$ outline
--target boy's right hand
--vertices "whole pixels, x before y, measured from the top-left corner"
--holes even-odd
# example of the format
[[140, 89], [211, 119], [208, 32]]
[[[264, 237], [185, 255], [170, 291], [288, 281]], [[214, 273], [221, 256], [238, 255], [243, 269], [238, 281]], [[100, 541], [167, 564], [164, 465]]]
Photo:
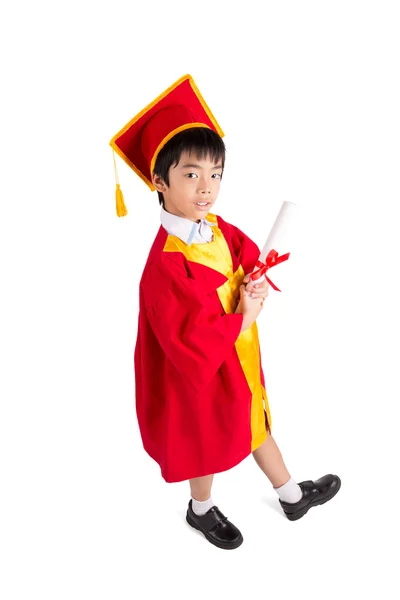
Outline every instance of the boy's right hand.
[[240, 289], [240, 299], [235, 313], [243, 313], [247, 326], [246, 328], [250, 326], [257, 318], [263, 307], [264, 298], [254, 298], [250, 297], [246, 290], [244, 285], [241, 285], [239, 289]]

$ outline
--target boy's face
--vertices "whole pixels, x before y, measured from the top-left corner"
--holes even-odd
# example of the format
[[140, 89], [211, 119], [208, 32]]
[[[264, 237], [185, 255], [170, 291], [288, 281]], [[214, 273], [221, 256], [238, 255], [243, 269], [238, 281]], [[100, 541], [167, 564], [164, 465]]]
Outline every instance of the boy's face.
[[[195, 154], [191, 154], [185, 151], [182, 154], [178, 165], [169, 167], [169, 188], [159, 176], [152, 174], [152, 181], [157, 190], [163, 193], [165, 209], [172, 214], [198, 222], [207, 215], [217, 198], [219, 192], [222, 173], [222, 161], [215, 163], [208, 158], [200, 160]], [[207, 206], [203, 207], [196, 205], [200, 202], [208, 202]]]

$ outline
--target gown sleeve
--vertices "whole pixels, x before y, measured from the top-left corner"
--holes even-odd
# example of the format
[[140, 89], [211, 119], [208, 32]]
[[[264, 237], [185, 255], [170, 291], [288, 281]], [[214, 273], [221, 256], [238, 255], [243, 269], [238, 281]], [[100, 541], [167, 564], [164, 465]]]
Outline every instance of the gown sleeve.
[[180, 374], [195, 391], [200, 392], [209, 384], [226, 358], [234, 352], [234, 345], [239, 336], [243, 320], [243, 313], [224, 314], [218, 295], [215, 290], [211, 291], [202, 289], [201, 282], [177, 273], [167, 284], [162, 276], [158, 281], [154, 274], [143, 286], [143, 291], [148, 319], [153, 332], [166, 356]]
[[261, 251], [257, 244], [248, 236], [236, 226], [232, 225], [233, 231], [234, 233], [232, 242], [233, 242], [235, 253], [246, 274], [252, 273], [258, 259], [261, 253]]

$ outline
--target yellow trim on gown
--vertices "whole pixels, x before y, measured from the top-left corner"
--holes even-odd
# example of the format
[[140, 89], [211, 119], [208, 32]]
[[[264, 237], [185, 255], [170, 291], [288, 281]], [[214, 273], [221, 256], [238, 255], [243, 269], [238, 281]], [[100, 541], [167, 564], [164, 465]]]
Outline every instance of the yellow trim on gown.
[[[193, 243], [189, 246], [178, 237], [173, 235], [169, 234], [164, 247], [164, 251], [169, 252], [181, 251], [189, 261], [195, 262], [211, 268], [221, 273], [228, 278], [226, 282], [216, 290], [226, 314], [235, 312], [240, 294], [239, 289], [245, 275], [241, 264], [234, 274], [230, 250], [222, 231], [218, 228], [216, 215], [208, 213], [206, 219], [216, 224], [212, 228], [214, 239], [207, 243]], [[240, 334], [235, 345], [240, 362], [252, 395], [251, 412], [251, 430], [252, 434], [251, 447], [251, 452], [258, 448], [267, 438], [268, 432], [266, 424], [266, 418], [271, 432], [272, 427], [270, 410], [266, 391], [260, 380], [260, 350], [257, 325], [255, 320], [252, 325]]]

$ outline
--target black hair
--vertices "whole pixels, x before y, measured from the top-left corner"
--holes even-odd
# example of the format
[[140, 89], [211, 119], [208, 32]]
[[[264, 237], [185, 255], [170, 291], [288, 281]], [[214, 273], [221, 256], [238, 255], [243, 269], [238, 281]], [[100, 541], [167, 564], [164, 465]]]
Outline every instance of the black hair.
[[[193, 127], [182, 131], [172, 137], [161, 150], [157, 157], [153, 172], [162, 178], [166, 185], [169, 186], [169, 168], [178, 164], [183, 152], [187, 151], [196, 155], [199, 160], [209, 157], [213, 162], [221, 161], [222, 167], [222, 173], [224, 168], [226, 150], [224, 142], [218, 133], [212, 129], [204, 127]], [[160, 205], [164, 206], [164, 201], [163, 194], [157, 190]]]

